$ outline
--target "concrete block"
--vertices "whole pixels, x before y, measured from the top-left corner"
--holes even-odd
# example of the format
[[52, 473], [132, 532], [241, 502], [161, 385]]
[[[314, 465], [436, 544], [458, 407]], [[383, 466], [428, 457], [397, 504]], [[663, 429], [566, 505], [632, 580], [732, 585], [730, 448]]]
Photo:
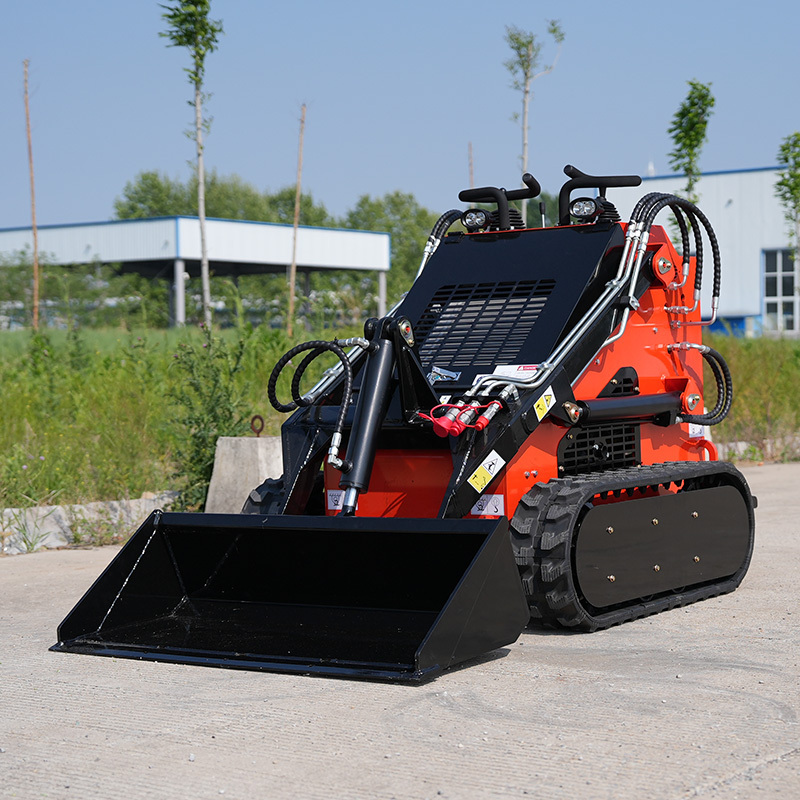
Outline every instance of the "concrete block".
[[283, 472], [281, 441], [279, 435], [265, 437], [221, 437], [217, 440], [214, 466], [204, 511], [208, 513], [239, 513], [250, 492], [268, 478], [279, 478]]
[[147, 492], [137, 499], [125, 499], [118, 501], [101, 501], [78, 505], [38, 506], [26, 508], [0, 510], [0, 553], [13, 554], [80, 543], [85, 540], [85, 535], [98, 528], [113, 529], [124, 537], [133, 533], [151, 512], [159, 508], [167, 510], [177, 495], [173, 490], [157, 493]]

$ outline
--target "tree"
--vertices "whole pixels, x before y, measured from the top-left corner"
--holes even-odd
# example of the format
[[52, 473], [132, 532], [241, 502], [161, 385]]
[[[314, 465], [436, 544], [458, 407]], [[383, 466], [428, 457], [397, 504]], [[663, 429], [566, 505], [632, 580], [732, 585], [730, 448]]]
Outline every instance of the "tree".
[[[521, 119], [522, 135], [522, 152], [521, 159], [523, 173], [528, 171], [529, 106], [531, 94], [531, 85], [534, 80], [552, 71], [558, 59], [565, 36], [559, 22], [551, 19], [548, 23], [548, 34], [552, 36], [558, 48], [552, 64], [538, 71], [543, 43], [539, 41], [534, 33], [523, 30], [515, 26], [507, 26], [505, 40], [512, 52], [512, 57], [504, 63], [512, 77], [512, 88], [522, 93], [522, 115]], [[523, 221], [527, 222], [527, 202], [522, 202], [522, 211]], [[513, 120], [519, 120], [519, 115], [515, 113]]]
[[793, 245], [795, 260], [800, 249], [800, 132], [794, 132], [785, 138], [781, 144], [778, 153], [778, 164], [784, 168], [779, 174], [779, 179], [776, 183], [775, 191], [777, 196], [784, 208], [785, 217], [790, 226], [791, 234], [793, 238]]
[[[205, 198], [207, 216], [225, 219], [237, 219], [292, 224], [296, 187], [288, 186], [273, 193], [259, 190], [236, 174], [224, 176], [213, 170], [206, 175]], [[125, 185], [121, 195], [114, 200], [115, 218], [126, 219], [182, 215], [197, 216], [197, 176], [193, 175], [186, 183], [171, 178], [156, 171], [143, 171]], [[316, 203], [310, 193], [302, 193], [300, 207], [300, 225], [333, 227], [337, 224], [324, 205]]]
[[[273, 193], [260, 190], [237, 175], [223, 176], [213, 170], [207, 174], [205, 198], [207, 216], [211, 217], [291, 224], [293, 219], [295, 196], [295, 186], [288, 186]], [[197, 175], [193, 175], [185, 182], [170, 178], [156, 171], [144, 171], [126, 184], [121, 195], [114, 200], [115, 217], [125, 219], [182, 215], [197, 216]], [[237, 288], [253, 322], [285, 313], [288, 298], [285, 279], [270, 275], [240, 276]], [[302, 193], [300, 204], [300, 225], [338, 227], [342, 224], [332, 217], [323, 205], [315, 202], [310, 193]], [[214, 298], [232, 299], [229, 281], [213, 276], [210, 280], [210, 292]], [[311, 281], [316, 288], [331, 289], [317, 275]], [[191, 318], [194, 313], [187, 309]]]
[[[300, 200], [300, 224], [307, 226], [330, 227], [340, 227], [339, 223], [331, 216], [323, 204], [315, 202], [311, 193], [302, 192]], [[286, 224], [292, 224], [294, 212], [295, 192], [295, 186], [287, 186], [269, 195], [270, 213], [270, 221]]]
[[161, 16], [171, 26], [159, 35], [170, 40], [170, 46], [186, 47], [191, 57], [192, 66], [185, 70], [194, 89], [194, 138], [196, 143], [198, 212], [201, 243], [201, 272], [204, 318], [207, 327], [211, 326], [210, 286], [209, 267], [205, 231], [205, 184], [203, 131], [208, 129], [208, 121], [203, 118], [203, 86], [206, 56], [217, 48], [218, 35], [223, 33], [222, 22], [209, 20], [210, 0], [183, 0], [174, 6], [160, 5], [166, 11]]
[[135, 219], [182, 215], [194, 215], [196, 203], [188, 194], [187, 186], [156, 171], [145, 171], [138, 174], [134, 180], [126, 183], [121, 196], [114, 200], [115, 218], [120, 219]]
[[353, 229], [389, 232], [392, 238], [392, 264], [387, 283], [388, 298], [390, 305], [399, 298], [402, 293], [408, 290], [419, 266], [426, 241], [437, 218], [436, 214], [420, 205], [412, 194], [395, 191], [378, 198], [363, 195], [345, 217], [344, 226]]
[[710, 90], [711, 84], [704, 84], [691, 79], [688, 83], [690, 88], [686, 97], [675, 114], [668, 131], [673, 141], [674, 149], [669, 155], [670, 168], [686, 176], [687, 182], [684, 192], [685, 198], [694, 203], [699, 199], [695, 191], [695, 186], [699, 178], [699, 156], [707, 137], [707, 125], [716, 101]]

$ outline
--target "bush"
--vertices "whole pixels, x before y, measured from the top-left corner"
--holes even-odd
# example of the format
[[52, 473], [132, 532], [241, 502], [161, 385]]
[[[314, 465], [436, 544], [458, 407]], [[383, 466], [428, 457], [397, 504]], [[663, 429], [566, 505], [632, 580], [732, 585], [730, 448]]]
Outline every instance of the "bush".
[[172, 476], [181, 486], [176, 509], [202, 511], [213, 469], [217, 437], [243, 435], [247, 430], [243, 385], [236, 378], [243, 368], [243, 358], [253, 331], [248, 327], [229, 344], [212, 334], [205, 325], [201, 325], [202, 342], [181, 342], [173, 356], [175, 362], [172, 366], [180, 374], [168, 394], [174, 404], [173, 415], [173, 434], [176, 445], [173, 456], [174, 468]]
[[[800, 458], [800, 444], [797, 433], [800, 422], [800, 394], [797, 389], [800, 384], [800, 341], [792, 339], [775, 339], [763, 337], [750, 339], [721, 335], [705, 336], [705, 342], [721, 353], [728, 363], [733, 377], [734, 399], [730, 414], [725, 421], [713, 429], [714, 440], [726, 447], [736, 445], [737, 451], [751, 458], [784, 461]], [[707, 369], [704, 382], [712, 394], [706, 398], [708, 405], [713, 404], [714, 379]]]

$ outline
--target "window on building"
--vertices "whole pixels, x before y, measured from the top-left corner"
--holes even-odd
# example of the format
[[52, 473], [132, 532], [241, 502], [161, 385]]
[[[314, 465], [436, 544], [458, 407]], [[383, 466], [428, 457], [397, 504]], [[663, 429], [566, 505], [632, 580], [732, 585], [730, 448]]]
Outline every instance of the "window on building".
[[763, 251], [763, 314], [764, 328], [769, 331], [790, 332], [797, 333], [800, 322], [798, 316], [798, 284], [792, 252], [788, 249]]

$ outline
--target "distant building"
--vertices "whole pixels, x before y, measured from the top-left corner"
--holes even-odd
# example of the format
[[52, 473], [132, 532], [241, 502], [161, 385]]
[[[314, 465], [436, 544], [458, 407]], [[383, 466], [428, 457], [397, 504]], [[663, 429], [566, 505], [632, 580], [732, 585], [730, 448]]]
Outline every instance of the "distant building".
[[[38, 227], [38, 246], [50, 264], [65, 265], [94, 263], [117, 264], [122, 270], [136, 272], [151, 278], [164, 278], [172, 282], [170, 317], [172, 325], [183, 325], [186, 319], [185, 280], [200, 275], [200, 247], [199, 220], [195, 217], [178, 216], [150, 219], [138, 219]], [[285, 272], [291, 263], [293, 230], [291, 225], [234, 220], [208, 219], [206, 226], [207, 245], [211, 271], [215, 274], [235, 277], [240, 275]], [[390, 234], [302, 226], [298, 229], [296, 260], [298, 276], [302, 277], [316, 270], [364, 270], [376, 272], [378, 277], [379, 314], [384, 315], [386, 306], [386, 273], [390, 267]], [[32, 250], [32, 228], [0, 229], [0, 254]]]
[[[775, 184], [778, 179], [778, 167], [703, 173], [696, 187], [699, 198], [698, 205], [710, 222], [719, 240], [722, 269], [718, 330], [727, 327], [740, 334], [778, 333], [790, 336], [800, 335], [800, 299], [797, 266], [792, 257], [792, 242], [782, 207], [775, 194]], [[628, 218], [637, 200], [646, 193], [656, 191], [681, 194], [685, 183], [685, 176], [644, 177], [642, 185], [636, 188], [609, 189], [607, 197], [615, 203], [624, 221]], [[711, 256], [709, 247], [704, 252], [704, 275], [708, 274], [703, 297], [703, 313], [710, 313]], [[671, 212], [663, 211], [657, 219], [658, 223], [668, 226]]]

